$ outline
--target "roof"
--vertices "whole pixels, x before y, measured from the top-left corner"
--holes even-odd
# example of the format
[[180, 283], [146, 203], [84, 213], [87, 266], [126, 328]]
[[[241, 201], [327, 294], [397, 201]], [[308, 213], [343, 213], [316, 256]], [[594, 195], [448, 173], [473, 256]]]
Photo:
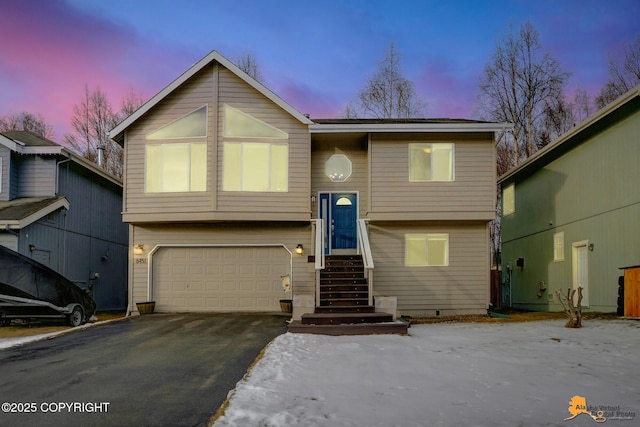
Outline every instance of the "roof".
[[518, 177], [530, 175], [589, 139], [597, 133], [633, 113], [640, 110], [640, 84], [636, 87], [601, 109], [578, 125], [573, 128], [548, 145], [536, 152], [525, 161], [498, 178], [498, 183], [514, 180]]
[[34, 133], [26, 130], [20, 131], [11, 131], [3, 132], [2, 134], [7, 137], [13, 140], [26, 146], [33, 147], [58, 147], [60, 145], [48, 139]]
[[77, 164], [119, 186], [122, 187], [122, 180], [85, 158], [78, 155], [65, 147], [37, 134], [30, 131], [23, 130], [21, 131], [9, 131], [0, 133], [0, 144], [19, 154], [59, 155], [67, 158]]
[[247, 74], [215, 50], [204, 57], [158, 93], [127, 118], [110, 131], [109, 136], [115, 141], [122, 145], [125, 130], [146, 113], [190, 78], [214, 61], [219, 63], [248, 84], [298, 120], [305, 124], [312, 124], [311, 120], [282, 99], [269, 89]]
[[311, 133], [342, 133], [365, 132], [376, 132], [380, 133], [387, 132], [493, 132], [510, 129], [514, 126], [509, 123], [500, 123], [463, 119], [439, 118], [412, 118], [408, 119], [396, 118], [394, 119], [313, 119], [314, 124], [309, 126]]
[[0, 229], [20, 229], [61, 208], [69, 209], [69, 203], [67, 199], [63, 197], [30, 197], [26, 198], [19, 198], [8, 201], [4, 201], [0, 202]]

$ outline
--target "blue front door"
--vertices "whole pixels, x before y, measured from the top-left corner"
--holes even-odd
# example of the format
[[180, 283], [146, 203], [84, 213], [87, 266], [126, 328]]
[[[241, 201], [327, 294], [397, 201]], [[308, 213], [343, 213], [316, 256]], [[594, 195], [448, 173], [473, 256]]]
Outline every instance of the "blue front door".
[[357, 245], [357, 195], [354, 193], [324, 193], [320, 195], [320, 217], [326, 220], [327, 230], [325, 252], [327, 255], [333, 249], [356, 249]]

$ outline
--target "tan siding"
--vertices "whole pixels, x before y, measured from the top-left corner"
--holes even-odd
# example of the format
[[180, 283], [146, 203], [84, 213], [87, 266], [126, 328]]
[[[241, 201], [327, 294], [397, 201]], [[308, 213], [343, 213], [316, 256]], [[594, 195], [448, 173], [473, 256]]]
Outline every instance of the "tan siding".
[[[371, 210], [374, 214], [397, 213], [400, 220], [403, 214], [421, 213], [430, 218], [439, 217], [446, 220], [451, 213], [464, 213], [472, 217], [484, 217], [491, 218], [495, 209], [494, 148], [492, 140], [488, 138], [483, 139], [481, 135], [459, 135], [454, 138], [450, 135], [412, 135], [403, 137], [374, 136], [371, 148], [371, 167], [372, 181]], [[451, 182], [409, 182], [409, 166], [408, 143], [426, 141], [437, 142], [453, 142], [455, 146], [455, 180]]]
[[[366, 217], [369, 203], [368, 188], [368, 158], [366, 148], [361, 143], [350, 141], [346, 138], [343, 140], [333, 140], [330, 142], [321, 141], [314, 144], [312, 154], [312, 163], [311, 167], [312, 181], [311, 194], [318, 196], [318, 192], [323, 192], [358, 191], [358, 197], [359, 217], [362, 218]], [[352, 163], [352, 175], [344, 182], [333, 182], [326, 176], [325, 169], [325, 163], [333, 154], [343, 154], [347, 156]], [[319, 217], [318, 210], [318, 203], [314, 203], [312, 215], [315, 218]]]
[[[218, 211], [244, 211], [248, 210], [270, 212], [310, 212], [310, 175], [309, 171], [311, 150], [310, 137], [307, 126], [302, 124], [296, 119], [280, 108], [229, 71], [220, 66], [219, 81], [218, 128], [218, 170], [217, 177], [218, 183], [217, 192]], [[288, 192], [222, 192], [223, 161], [222, 154], [224, 141], [223, 132], [224, 107], [225, 103], [275, 127], [289, 134], [288, 148], [289, 156], [288, 170], [289, 174]]]
[[[239, 245], [284, 244], [293, 254], [293, 264], [292, 285], [295, 294], [314, 294], [314, 277], [313, 264], [307, 262], [307, 257], [311, 252], [311, 245], [312, 230], [310, 225], [295, 226], [259, 225], [248, 224], [235, 226], [227, 224], [221, 225], [181, 225], [143, 227], [137, 226], [133, 227], [133, 240], [135, 244], [143, 244], [145, 248], [145, 257], [157, 244], [202, 245]], [[133, 263], [132, 287], [133, 303], [147, 300], [147, 264]], [[300, 242], [305, 248], [305, 254], [298, 256], [295, 252], [295, 248]]]
[[[213, 199], [211, 191], [186, 193], [145, 194], [144, 189], [145, 157], [146, 135], [204, 105], [208, 105], [208, 164], [207, 169], [209, 190], [213, 182], [215, 164], [211, 161], [215, 153], [211, 136], [215, 128], [215, 118], [216, 110], [212, 101], [214, 75], [212, 66], [205, 68], [155, 107], [147, 114], [135, 123], [127, 130], [126, 151], [126, 196], [124, 210], [128, 213], [138, 213], [161, 212], [170, 213], [181, 212], [185, 213], [209, 211], [213, 210]], [[189, 140], [170, 140], [178, 142], [186, 142]]]
[[[388, 223], [370, 225], [370, 237], [375, 266], [373, 286], [375, 295], [397, 296], [399, 309], [403, 314], [418, 315], [434, 315], [437, 309], [442, 316], [450, 312], [480, 313], [487, 309], [488, 299], [488, 255], [489, 251], [486, 224], [477, 222], [472, 225], [459, 225], [450, 223], [425, 222], [399, 225]], [[405, 245], [404, 237], [405, 233], [449, 233], [449, 267], [404, 267]]]

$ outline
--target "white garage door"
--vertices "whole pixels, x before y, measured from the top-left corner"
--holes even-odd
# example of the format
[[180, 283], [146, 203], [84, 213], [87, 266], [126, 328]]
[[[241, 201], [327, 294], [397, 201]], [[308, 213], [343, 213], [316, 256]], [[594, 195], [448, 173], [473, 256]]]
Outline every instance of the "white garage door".
[[169, 247], [159, 249], [153, 257], [153, 298], [156, 302], [156, 311], [165, 312], [208, 311], [280, 311], [279, 300], [285, 297], [281, 283], [281, 276], [290, 274], [291, 262], [290, 254], [282, 247], [188, 247], [182, 248]]

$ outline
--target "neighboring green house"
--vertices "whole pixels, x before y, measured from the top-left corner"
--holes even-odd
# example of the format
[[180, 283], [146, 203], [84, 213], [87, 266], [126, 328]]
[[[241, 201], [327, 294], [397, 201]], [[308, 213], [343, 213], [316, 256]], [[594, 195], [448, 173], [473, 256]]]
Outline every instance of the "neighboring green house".
[[618, 304], [618, 278], [624, 273], [619, 268], [640, 264], [640, 85], [598, 112], [497, 180], [502, 189], [502, 266], [506, 292], [505, 305], [541, 311], [557, 311], [562, 310], [554, 291], [583, 286], [584, 292], [583, 307], [599, 312], [615, 312]]

